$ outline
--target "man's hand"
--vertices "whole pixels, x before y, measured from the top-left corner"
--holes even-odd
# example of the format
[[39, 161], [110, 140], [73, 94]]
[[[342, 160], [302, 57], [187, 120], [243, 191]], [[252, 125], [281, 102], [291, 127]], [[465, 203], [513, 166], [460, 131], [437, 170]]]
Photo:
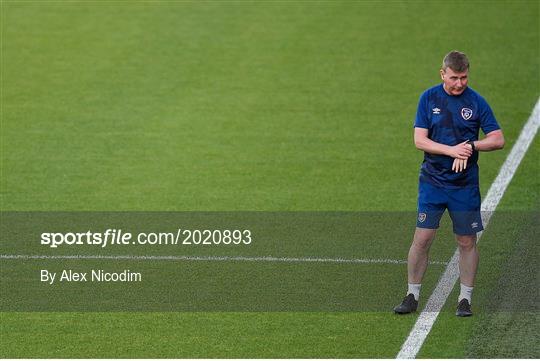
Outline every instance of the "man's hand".
[[462, 171], [466, 169], [467, 165], [467, 159], [463, 159], [455, 158], [451, 169], [457, 173]]
[[456, 145], [449, 148], [449, 153], [448, 155], [452, 157], [457, 159], [464, 160], [468, 159], [472, 154], [473, 153], [471, 144], [467, 144], [468, 141], [465, 141], [461, 143]]
[[461, 172], [466, 169], [468, 159], [473, 152], [472, 150], [472, 146], [465, 141], [465, 142], [459, 144], [451, 148], [455, 148], [457, 153], [463, 155], [470, 154], [464, 157], [453, 157], [455, 158], [451, 169], [457, 173]]

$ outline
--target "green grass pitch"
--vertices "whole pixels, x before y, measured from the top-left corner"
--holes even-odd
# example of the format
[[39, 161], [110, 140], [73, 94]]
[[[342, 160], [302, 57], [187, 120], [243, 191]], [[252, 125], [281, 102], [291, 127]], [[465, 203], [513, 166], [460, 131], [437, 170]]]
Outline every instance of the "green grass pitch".
[[[480, 157], [481, 187], [484, 196], [540, 95], [539, 5], [537, 1], [496, 1], [492, 2], [376, 1], [28, 1], [0, 0], [1, 42], [0, 177], [1, 211], [139, 211], [361, 212], [415, 215], [418, 169], [423, 155], [412, 144], [412, 125], [420, 92], [439, 82], [438, 71], [443, 55], [454, 48], [467, 52], [471, 61], [470, 86], [486, 97], [505, 132], [507, 148]], [[403, 296], [406, 279], [405, 264], [305, 265], [185, 262], [163, 267], [157, 261], [143, 266], [199, 275], [201, 281], [212, 282], [212, 270], [239, 270], [254, 277], [244, 279], [246, 286], [264, 278], [269, 288], [251, 294], [256, 301], [275, 287], [306, 297], [311, 281], [342, 297], [335, 302], [361, 300], [371, 307], [348, 307], [329, 312], [312, 305], [270, 312], [237, 309], [176, 312], [16, 312], [1, 294], [14, 285], [12, 281], [0, 278], [0, 358], [362, 358], [395, 357], [417, 317], [396, 317], [390, 307]], [[537, 137], [525, 157], [480, 243], [481, 263], [474, 298], [475, 317], [458, 320], [453, 314], [457, 294], [454, 290], [420, 352], [419, 357], [529, 357], [538, 358], [538, 269], [539, 141]], [[366, 229], [365, 243], [351, 239], [333, 248], [319, 241], [248, 249], [246, 256], [271, 254], [284, 257], [405, 258], [414, 227], [413, 223]], [[455, 248], [447, 217], [432, 250], [432, 260], [447, 261]], [[424, 303], [443, 269], [441, 265], [430, 266], [422, 293]], [[0, 253], [41, 252], [42, 248], [12, 247], [5, 232], [0, 237]], [[39, 266], [46, 261], [0, 260], [3, 270]], [[218, 294], [230, 291], [234, 280], [225, 279], [213, 289]], [[207, 289], [186, 278], [183, 284], [192, 292]], [[221, 249], [200, 254], [235, 256], [235, 252]], [[89, 266], [96, 261], [78, 261]], [[515, 309], [507, 303], [515, 298]]]

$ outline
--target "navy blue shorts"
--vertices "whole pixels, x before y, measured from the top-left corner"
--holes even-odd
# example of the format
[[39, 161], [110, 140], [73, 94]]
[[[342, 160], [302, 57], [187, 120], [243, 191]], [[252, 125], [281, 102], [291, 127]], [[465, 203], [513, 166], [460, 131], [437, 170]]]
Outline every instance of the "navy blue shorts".
[[449, 189], [438, 187], [426, 182], [419, 182], [418, 208], [417, 227], [421, 228], [434, 229], [439, 228], [439, 221], [447, 208], [453, 223], [453, 230], [456, 235], [472, 235], [483, 230], [483, 227], [480, 210], [481, 201], [479, 187], [470, 187], [455, 189]]

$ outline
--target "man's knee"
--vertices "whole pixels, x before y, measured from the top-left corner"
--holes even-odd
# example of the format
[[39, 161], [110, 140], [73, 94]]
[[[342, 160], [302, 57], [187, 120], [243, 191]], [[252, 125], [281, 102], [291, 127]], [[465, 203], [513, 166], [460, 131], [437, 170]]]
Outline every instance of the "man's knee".
[[456, 235], [456, 239], [458, 243], [459, 249], [465, 251], [469, 251], [475, 248], [477, 239], [476, 235]]
[[435, 237], [436, 229], [417, 228], [414, 235], [413, 242], [411, 247], [413, 247], [419, 250], [425, 251], [429, 250], [432, 242]]

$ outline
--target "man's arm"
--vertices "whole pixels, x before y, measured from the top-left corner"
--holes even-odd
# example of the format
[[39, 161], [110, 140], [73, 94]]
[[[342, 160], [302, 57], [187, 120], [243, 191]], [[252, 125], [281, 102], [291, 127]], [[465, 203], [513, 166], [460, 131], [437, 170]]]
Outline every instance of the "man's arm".
[[[414, 138], [415, 146], [420, 150], [433, 154], [437, 154], [449, 156], [453, 158], [466, 159], [472, 155], [472, 151], [471, 146], [467, 144], [467, 140], [461, 143], [454, 146], [450, 146], [435, 142], [428, 138], [428, 129], [415, 127], [414, 130]], [[475, 144], [479, 142], [475, 142]]]
[[[489, 151], [501, 149], [503, 148], [505, 143], [504, 138], [502, 130], [498, 129], [487, 134], [485, 138], [479, 141], [473, 141], [476, 151]], [[460, 172], [467, 168], [467, 159], [462, 159], [456, 158], [453, 163], [452, 170], [456, 172]]]
[[484, 139], [480, 140], [474, 142], [475, 149], [478, 151], [491, 151], [501, 149], [504, 147], [505, 142], [502, 130], [498, 129], [490, 132], [486, 135]]

